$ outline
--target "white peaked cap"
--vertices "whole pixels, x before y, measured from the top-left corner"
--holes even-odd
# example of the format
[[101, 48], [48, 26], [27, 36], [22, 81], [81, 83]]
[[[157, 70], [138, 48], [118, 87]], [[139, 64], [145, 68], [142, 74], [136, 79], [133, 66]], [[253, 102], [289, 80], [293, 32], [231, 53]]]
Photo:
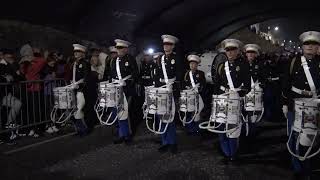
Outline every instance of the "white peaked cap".
[[163, 41], [163, 43], [171, 43], [175, 44], [180, 40], [178, 38], [172, 35], [162, 35], [161, 37]]
[[222, 41], [222, 47], [225, 49], [229, 47], [232, 47], [241, 48], [241, 47], [243, 43], [240, 41], [236, 39], [224, 39], [226, 40]]
[[303, 33], [302, 33], [299, 38], [302, 43], [309, 41], [314, 41], [320, 43], [320, 32], [314, 31], [308, 31]]
[[74, 50], [75, 51], [79, 51], [86, 52], [87, 48], [84, 46], [80, 44], [73, 44]]
[[114, 41], [116, 44], [116, 48], [117, 46], [124, 47], [128, 47], [132, 44], [130, 42], [123, 40], [119, 39], [115, 39]]
[[258, 55], [260, 50], [261, 49], [259, 45], [255, 44], [248, 44], [244, 46], [244, 50], [245, 52], [250, 51], [255, 51]]
[[197, 55], [188, 55], [187, 59], [188, 59], [189, 62], [195, 62], [200, 63], [201, 61], [200, 57]]

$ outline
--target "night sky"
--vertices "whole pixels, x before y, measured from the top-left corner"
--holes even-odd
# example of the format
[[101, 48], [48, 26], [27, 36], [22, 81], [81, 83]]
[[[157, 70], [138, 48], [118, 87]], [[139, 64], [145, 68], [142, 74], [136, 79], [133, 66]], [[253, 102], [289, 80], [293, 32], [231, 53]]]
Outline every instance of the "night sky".
[[[300, 18], [295, 17], [293, 18], [285, 18], [269, 20], [262, 23], [262, 31], [266, 31], [265, 27], [266, 29], [269, 25], [271, 27], [271, 31], [274, 36], [278, 38], [285, 39], [287, 41], [291, 40], [297, 43], [299, 43], [299, 35], [304, 32], [312, 30], [316, 31], [320, 31], [320, 20], [314, 17], [315, 18], [304, 18], [306, 17]], [[274, 31], [274, 27], [276, 27], [277, 25], [280, 29], [278, 31]]]

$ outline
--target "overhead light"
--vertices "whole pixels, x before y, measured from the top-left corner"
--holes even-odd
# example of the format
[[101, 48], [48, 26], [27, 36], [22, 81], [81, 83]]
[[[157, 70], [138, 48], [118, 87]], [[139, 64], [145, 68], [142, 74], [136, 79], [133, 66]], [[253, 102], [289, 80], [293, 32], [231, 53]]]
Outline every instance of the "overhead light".
[[153, 48], [149, 48], [147, 52], [149, 53], [147, 54], [153, 54], [154, 53], [154, 49]]
[[289, 42], [292, 43], [291, 39]]
[[276, 31], [280, 30], [279, 29], [279, 27], [277, 26], [273, 29]]

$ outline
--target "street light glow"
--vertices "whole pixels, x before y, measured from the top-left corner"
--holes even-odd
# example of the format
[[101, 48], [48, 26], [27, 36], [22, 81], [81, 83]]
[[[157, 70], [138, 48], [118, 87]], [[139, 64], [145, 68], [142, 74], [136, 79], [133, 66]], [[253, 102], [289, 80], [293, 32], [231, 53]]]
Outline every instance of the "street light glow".
[[148, 50], [148, 54], [153, 54], [154, 53], [154, 49], [153, 48], [149, 48]]
[[279, 27], [277, 26], [273, 29], [276, 31], [280, 30], [279, 29]]

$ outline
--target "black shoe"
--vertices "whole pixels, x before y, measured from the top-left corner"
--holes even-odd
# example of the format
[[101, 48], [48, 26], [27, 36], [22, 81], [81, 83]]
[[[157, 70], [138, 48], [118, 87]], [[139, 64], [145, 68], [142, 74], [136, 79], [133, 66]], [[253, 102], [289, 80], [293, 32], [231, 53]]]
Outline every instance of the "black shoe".
[[153, 143], [161, 145], [162, 141], [161, 139], [156, 139], [152, 140]]
[[227, 157], [224, 156], [221, 162], [225, 165], [228, 165], [230, 161], [230, 159], [231, 158]]
[[169, 146], [171, 145], [162, 145], [159, 149], [158, 147], [158, 151], [161, 153], [164, 153], [168, 151], [169, 150]]
[[122, 144], [125, 140], [125, 138], [123, 137], [116, 139], [112, 142], [115, 144]]
[[124, 141], [126, 145], [131, 145], [132, 143], [132, 139], [130, 138], [125, 138]]
[[169, 146], [169, 149], [172, 154], [177, 154], [178, 151], [177, 144], [173, 144]]

